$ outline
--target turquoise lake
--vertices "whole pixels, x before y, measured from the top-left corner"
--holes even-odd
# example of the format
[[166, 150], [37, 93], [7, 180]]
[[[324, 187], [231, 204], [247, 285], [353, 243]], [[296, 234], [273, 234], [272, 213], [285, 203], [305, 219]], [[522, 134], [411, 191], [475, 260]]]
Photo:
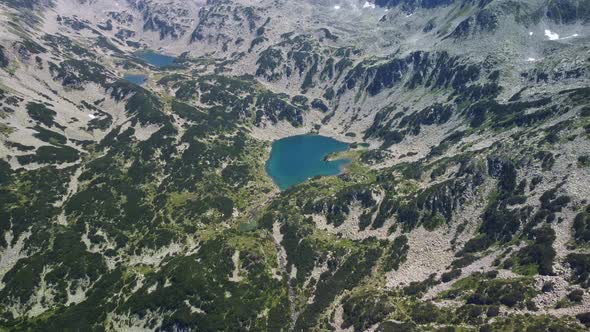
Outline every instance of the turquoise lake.
[[325, 161], [325, 157], [331, 153], [345, 151], [349, 148], [348, 144], [336, 140], [332, 138], [318, 135], [300, 135], [289, 137], [275, 141], [272, 145], [270, 157], [266, 164], [266, 171], [281, 190], [285, 190], [294, 185], [298, 184], [316, 176], [324, 176], [337, 175], [342, 172], [342, 168], [350, 162], [348, 159], [343, 159], [331, 161]]
[[137, 74], [128, 74], [123, 76], [124, 79], [130, 82], [138, 85], [142, 85], [146, 82], [147, 78], [145, 75]]
[[136, 54], [147, 63], [159, 68], [167, 66], [175, 65], [176, 57], [163, 54], [150, 50], [146, 51], [143, 51]]

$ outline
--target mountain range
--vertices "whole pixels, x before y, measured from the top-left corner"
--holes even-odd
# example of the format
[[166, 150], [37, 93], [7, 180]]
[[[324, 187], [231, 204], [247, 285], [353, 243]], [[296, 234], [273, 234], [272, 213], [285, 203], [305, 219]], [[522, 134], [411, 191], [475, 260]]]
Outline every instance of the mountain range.
[[[587, 331], [590, 325], [590, 0], [0, 0], [0, 331]], [[315, 177], [281, 192], [265, 170], [274, 140], [301, 134], [321, 134], [349, 144], [349, 149], [328, 158], [349, 158], [351, 164], [338, 176]]]

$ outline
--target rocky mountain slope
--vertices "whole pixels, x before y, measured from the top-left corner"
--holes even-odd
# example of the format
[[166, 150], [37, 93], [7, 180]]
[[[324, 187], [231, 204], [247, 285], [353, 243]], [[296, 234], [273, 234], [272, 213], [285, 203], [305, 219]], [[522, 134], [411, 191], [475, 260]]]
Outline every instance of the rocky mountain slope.
[[[321, 331], [586, 331], [590, 323], [590, 0], [300, 0], [2, 0], [0, 12], [0, 330]], [[340, 176], [315, 178], [280, 193], [264, 170], [272, 140], [301, 133], [318, 133], [350, 143], [351, 149], [342, 154], [353, 161]], [[147, 49], [176, 56], [175, 65], [159, 67], [149, 63], [142, 56]], [[123, 78], [130, 73], [147, 77], [141, 87]]]

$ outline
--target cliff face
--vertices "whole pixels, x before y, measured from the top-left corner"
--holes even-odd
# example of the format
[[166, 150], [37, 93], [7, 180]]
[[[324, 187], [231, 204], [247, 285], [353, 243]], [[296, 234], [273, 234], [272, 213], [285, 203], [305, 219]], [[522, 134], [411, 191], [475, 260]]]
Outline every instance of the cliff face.
[[[202, 1], [117, 0], [53, 0], [0, 2], [0, 146], [0, 329], [13, 330], [332, 330], [377, 331], [460, 329], [479, 331], [586, 330], [590, 324], [590, 251], [590, 41], [589, 1], [355, 1], [206, 0]], [[351, 149], [339, 155], [353, 161], [340, 176], [314, 178], [280, 193], [264, 171], [272, 139], [303, 133], [321, 133], [350, 143]], [[148, 49], [177, 57], [173, 66], [153, 66], [142, 54]], [[140, 86], [125, 80], [127, 74], [142, 75], [147, 82]]]

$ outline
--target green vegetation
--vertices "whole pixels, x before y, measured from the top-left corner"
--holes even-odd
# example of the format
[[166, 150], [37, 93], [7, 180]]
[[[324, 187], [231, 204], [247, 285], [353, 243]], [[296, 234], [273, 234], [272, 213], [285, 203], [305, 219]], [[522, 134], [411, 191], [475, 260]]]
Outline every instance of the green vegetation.
[[33, 135], [33, 136], [45, 142], [55, 145], [65, 145], [67, 142], [67, 138], [63, 135], [53, 131], [49, 130], [46, 129], [37, 125], [37, 126], [33, 128], [38, 132], [34, 134]]
[[49, 62], [49, 69], [55, 79], [60, 80], [64, 86], [76, 89], [83, 89], [82, 84], [92, 82], [101, 85], [105, 85], [108, 71], [105, 67], [95, 62], [84, 60], [65, 60], [59, 65]]
[[342, 299], [343, 307], [343, 323], [342, 328], [348, 328], [353, 326], [355, 331], [364, 331], [375, 324], [383, 321], [384, 320], [395, 311], [395, 307], [387, 294], [357, 292], [353, 295], [347, 295]]
[[590, 255], [586, 254], [582, 254], [572, 253], [567, 256], [566, 261], [571, 267], [573, 271], [572, 276], [572, 281], [577, 284], [579, 284], [583, 287], [586, 288], [590, 287]]
[[5, 53], [5, 48], [2, 46], [0, 46], [0, 66], [1, 68], [5, 68], [8, 67], [9, 63], [9, 61]]
[[[259, 245], [249, 249], [240, 256], [248, 279], [238, 283], [229, 281], [233, 268], [231, 257], [233, 249], [227, 246], [234, 238], [223, 238], [219, 237], [207, 241], [200, 248], [197, 254], [174, 258], [167, 262], [161, 270], [147, 275], [143, 287], [128, 300], [120, 310], [142, 317], [155, 309], [172, 310], [174, 314], [165, 314], [163, 328], [196, 328], [209, 330], [226, 329], [236, 330], [245, 325], [262, 330], [284, 328], [288, 310], [286, 284], [272, 278], [268, 264], [276, 264], [276, 261], [265, 261], [264, 256], [270, 254], [267, 250], [273, 247], [264, 245], [267, 240], [257, 239]], [[269, 314], [265, 317], [256, 317], [265, 309], [269, 309]], [[154, 291], [148, 291], [153, 285], [157, 286]], [[170, 282], [171, 286], [165, 286], [166, 280]]]
[[590, 206], [586, 206], [581, 212], [577, 214], [574, 220], [574, 226], [573, 224], [574, 232], [574, 238], [577, 242], [582, 243], [586, 243], [590, 242]]
[[406, 236], [402, 235], [394, 240], [389, 249], [388, 247], [389, 254], [386, 258], [383, 267], [384, 271], [397, 270], [401, 264], [406, 261], [407, 253], [409, 249], [408, 240]]
[[552, 245], [555, 240], [555, 232], [552, 228], [545, 226], [531, 231], [529, 237], [534, 242], [517, 252], [513, 257], [513, 259], [504, 263], [504, 267], [508, 268], [510, 265], [515, 264], [512, 269], [516, 272], [526, 275], [533, 275], [537, 274], [546, 275], [553, 275], [553, 261], [556, 255], [556, 253], [552, 246]]
[[49, 109], [46, 105], [37, 103], [31, 102], [27, 104], [27, 112], [30, 117], [34, 120], [45, 125], [50, 128], [54, 126], [61, 128], [62, 130], [66, 127], [61, 126], [54, 121], [55, 117], [58, 114], [53, 110]]
[[[137, 329], [229, 331], [322, 331], [343, 329], [389, 331], [582, 331], [590, 325], [590, 313], [559, 317], [542, 314], [555, 309], [582, 306], [590, 281], [590, 205], [572, 185], [590, 164], [585, 142], [590, 132], [589, 89], [584, 87], [555, 93], [543, 89], [559, 77], [584, 79], [581, 68], [561, 72], [563, 64], [540, 63], [521, 73], [508, 73], [497, 65], [498, 57], [473, 58], [440, 50], [373, 56], [370, 48], [338, 47], [347, 32], [339, 28], [337, 36], [325, 27], [303, 33], [292, 31], [272, 40], [275, 24], [261, 8], [214, 2], [204, 8], [190, 40], [220, 46], [219, 58], [179, 56], [179, 66], [156, 69], [126, 54], [119, 46], [144, 47], [140, 33], [118, 28], [115, 11], [97, 27], [118, 37], [75, 40], [61, 34], [33, 37], [37, 30], [8, 46], [0, 46], [0, 64], [8, 73], [28, 69], [48, 70], [53, 80], [45, 88], [61, 87], [33, 98], [0, 86], [0, 131], [6, 138], [6, 161], [0, 159], [0, 249], [11, 253], [0, 280], [0, 331], [64, 330], [95, 331], [125, 329], [132, 322]], [[253, 137], [276, 124], [280, 135], [284, 125], [313, 132], [337, 131], [352, 141], [350, 150], [330, 157], [351, 159], [342, 175], [317, 177], [280, 192], [264, 171], [271, 143]], [[579, 22], [567, 0], [531, 15], [523, 4], [503, 4], [500, 12], [469, 5], [448, 12], [456, 27], [432, 19], [422, 31], [432, 37], [465, 38], [496, 29], [498, 15], [515, 8], [514, 19], [541, 23], [543, 15], [555, 22]], [[146, 28], [168, 38], [179, 38], [179, 28], [146, 13]], [[411, 239], [433, 236], [429, 263], [419, 266], [407, 259], [421, 253]], [[19, 142], [9, 121], [24, 109], [27, 129], [36, 140]], [[95, 33], [92, 22], [59, 15], [60, 28]], [[252, 36], [210, 38], [210, 28], [223, 32], [228, 23], [249, 30]], [[415, 6], [432, 7], [428, 2], [378, 0], [376, 5], [407, 11]], [[153, 79], [144, 88], [118, 78], [121, 72], [141, 72]], [[564, 291], [563, 276], [569, 284], [554, 309], [536, 296]], [[10, 2], [6, 3], [36, 17], [38, 1]], [[67, 102], [84, 114], [95, 115], [89, 122], [82, 121], [59, 108]], [[242, 72], [241, 59], [256, 63], [255, 73], [238, 76], [224, 74]], [[572, 239], [565, 234], [573, 216]], [[415, 149], [401, 145], [420, 139]], [[387, 47], [398, 49], [397, 40], [391, 39]], [[359, 132], [367, 119], [372, 122], [365, 132]], [[103, 54], [119, 55], [105, 63]], [[520, 79], [521, 87], [505, 86]], [[433, 272], [413, 271], [434, 266]], [[569, 47], [564, 41], [556, 52]], [[81, 102], [80, 96], [97, 95]]]
[[67, 146], [61, 146], [57, 147], [51, 146], [42, 146], [37, 149], [35, 154], [30, 155], [18, 156], [17, 158], [20, 163], [24, 165], [31, 163], [48, 164], [67, 163], [71, 163], [76, 161], [79, 159], [80, 155], [79, 151], [71, 147]]
[[531, 303], [529, 300], [538, 293], [533, 287], [533, 280], [525, 278], [517, 279], [495, 279], [495, 273], [489, 273], [483, 274], [479, 273], [475, 273], [454, 283], [451, 290], [445, 292], [442, 296], [449, 299], [464, 299], [468, 304], [485, 305], [505, 305], [509, 307], [530, 307]]

